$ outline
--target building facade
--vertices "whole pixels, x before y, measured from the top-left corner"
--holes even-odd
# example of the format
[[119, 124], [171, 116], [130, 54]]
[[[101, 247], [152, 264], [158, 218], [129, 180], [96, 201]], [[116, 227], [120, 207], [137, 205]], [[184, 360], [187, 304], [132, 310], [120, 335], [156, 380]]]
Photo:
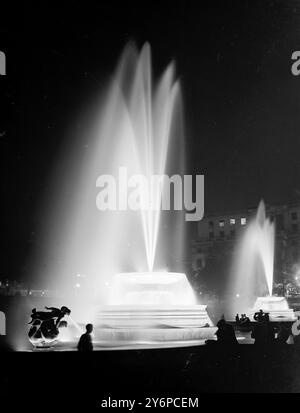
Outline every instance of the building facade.
[[[243, 233], [256, 214], [258, 208], [251, 208], [243, 210], [228, 213], [219, 213], [207, 215], [197, 223], [197, 231], [195, 239], [192, 242], [192, 269], [196, 275], [213, 276], [213, 272], [218, 272], [220, 277], [224, 277], [226, 272], [230, 271], [230, 262], [232, 261], [234, 252]], [[271, 221], [275, 223], [275, 245], [274, 268], [274, 282], [281, 283], [294, 282], [296, 285], [299, 280], [299, 291], [300, 288], [300, 203], [295, 204], [271, 206], [273, 205], [266, 205], [266, 215]]]

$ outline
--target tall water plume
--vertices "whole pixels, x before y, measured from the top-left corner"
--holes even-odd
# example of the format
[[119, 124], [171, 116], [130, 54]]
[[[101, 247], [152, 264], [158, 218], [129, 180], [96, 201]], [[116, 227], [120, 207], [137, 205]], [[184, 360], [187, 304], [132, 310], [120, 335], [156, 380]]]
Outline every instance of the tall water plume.
[[[72, 314], [74, 319], [81, 320], [84, 291], [97, 292], [95, 302], [99, 304], [99, 294], [105, 300], [109, 283], [114, 274], [128, 271], [181, 270], [182, 256], [184, 249], [184, 216], [182, 211], [167, 212], [156, 208], [134, 211], [122, 207], [117, 210], [99, 211], [96, 207], [96, 200], [99, 189], [95, 186], [99, 175], [109, 174], [118, 179], [120, 168], [125, 168], [128, 176], [143, 175], [148, 179], [155, 174], [182, 174], [184, 166], [182, 103], [179, 82], [175, 80], [174, 63], [169, 65], [157, 83], [153, 81], [150, 46], [146, 43], [139, 54], [134, 44], [126, 47], [116, 71], [104, 96], [79, 119], [81, 126], [80, 132], [75, 133], [68, 139], [52, 178], [51, 191], [47, 194], [41, 217], [42, 230], [39, 241], [40, 247], [33, 261], [32, 270], [36, 280], [46, 280], [47, 287], [60, 291], [78, 288], [80, 299], [80, 314]], [[161, 194], [157, 189], [150, 187], [150, 198], [160, 202]], [[125, 187], [118, 185], [117, 196], [121, 199]], [[91, 300], [87, 299], [86, 311], [91, 308]]]
[[245, 312], [251, 308], [258, 296], [268, 295], [272, 296], [273, 281], [274, 259], [275, 226], [266, 215], [265, 204], [261, 200], [256, 215], [249, 223], [247, 227], [238, 242], [234, 256], [233, 270], [232, 279], [229, 288], [230, 293], [233, 298], [231, 302], [231, 313], [238, 312]]

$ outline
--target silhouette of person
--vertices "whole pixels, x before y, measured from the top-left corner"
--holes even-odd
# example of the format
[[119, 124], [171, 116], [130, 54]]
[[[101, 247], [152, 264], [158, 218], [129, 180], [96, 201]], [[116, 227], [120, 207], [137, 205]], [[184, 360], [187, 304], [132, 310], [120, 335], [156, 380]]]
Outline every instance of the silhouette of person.
[[83, 352], [88, 352], [93, 351], [93, 347], [92, 338], [91, 334], [93, 330], [93, 325], [91, 324], [87, 324], [86, 327], [86, 332], [83, 334], [81, 336], [78, 343], [77, 350]]
[[293, 324], [291, 328], [292, 335], [294, 344], [298, 347], [300, 344], [300, 327], [299, 329], [300, 323], [300, 316], [298, 316], [296, 321]]
[[291, 333], [291, 331], [290, 327], [284, 325], [284, 323], [280, 323], [279, 328], [279, 333], [278, 331], [276, 342], [279, 344], [287, 344], [287, 340], [288, 340]]
[[251, 322], [249, 318], [246, 314], [241, 314], [240, 321], [239, 319], [239, 324], [237, 324], [238, 328], [238, 330], [243, 332], [247, 332], [251, 331]]
[[275, 340], [275, 333], [273, 328], [269, 320], [269, 317], [264, 317], [258, 321], [252, 332], [251, 337], [255, 339], [255, 343], [256, 345], [265, 346], [269, 345], [274, 344]]
[[229, 346], [238, 344], [233, 327], [230, 324], [226, 323], [225, 319], [221, 319], [217, 324], [218, 329], [216, 333], [218, 343], [226, 346], [231, 345]]

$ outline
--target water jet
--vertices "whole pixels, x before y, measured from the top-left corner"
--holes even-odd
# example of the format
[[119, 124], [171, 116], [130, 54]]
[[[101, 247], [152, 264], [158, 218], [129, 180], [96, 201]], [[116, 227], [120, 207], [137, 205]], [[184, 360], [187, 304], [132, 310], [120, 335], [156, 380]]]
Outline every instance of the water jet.
[[241, 297], [239, 307], [233, 309], [232, 313], [241, 312], [247, 312], [253, 317], [254, 313], [260, 310], [269, 313], [270, 321], [286, 321], [295, 320], [294, 312], [289, 307], [285, 297], [272, 296], [273, 288], [274, 262], [275, 232], [275, 223], [270, 220], [266, 215], [266, 207], [262, 200], [258, 207], [256, 215], [252, 218], [241, 239], [236, 256], [237, 260], [235, 268], [235, 287]]
[[[57, 232], [47, 253], [51, 258], [49, 278], [56, 274], [63, 274], [56, 282], [56, 287], [62, 285], [66, 278], [64, 274], [85, 273], [89, 281], [91, 296], [96, 290], [99, 295], [93, 303], [87, 299], [85, 303], [78, 292], [77, 302], [71, 304], [74, 318], [86, 311], [87, 316], [75, 319], [81, 323], [93, 323], [95, 340], [106, 346], [121, 346], [125, 343], [134, 348], [144, 344], [164, 346], [176, 346], [188, 343], [199, 344], [199, 340], [211, 338], [216, 330], [207, 314], [205, 305], [197, 303], [191, 286], [185, 274], [178, 272], [183, 270], [185, 242], [185, 220], [201, 219], [203, 212], [203, 175], [196, 176], [196, 203], [192, 196], [193, 176], [184, 174], [185, 166], [182, 103], [180, 84], [175, 77], [175, 65], [171, 63], [156, 83], [153, 78], [150, 46], [146, 43], [140, 52], [131, 43], [125, 49], [102, 104], [97, 129], [88, 143], [88, 154], [81, 165], [71, 164], [65, 169], [81, 173], [78, 177], [71, 176], [70, 182], [77, 182], [75, 202], [69, 204], [65, 201], [60, 204], [60, 211], [54, 215], [47, 234], [53, 234], [56, 225]], [[174, 197], [167, 197], [168, 208], [160, 208], [167, 203], [161, 187], [171, 193], [174, 188]], [[131, 187], [131, 177], [140, 177], [145, 184], [137, 188], [137, 182]], [[149, 185], [155, 177], [168, 177], [158, 185]], [[128, 195], [132, 197], [132, 191], [137, 195], [132, 205], [128, 203]], [[168, 272], [157, 270], [166, 267], [172, 269]], [[67, 219], [58, 221], [56, 217], [65, 217], [67, 211]], [[179, 198], [181, 208], [177, 207]]]

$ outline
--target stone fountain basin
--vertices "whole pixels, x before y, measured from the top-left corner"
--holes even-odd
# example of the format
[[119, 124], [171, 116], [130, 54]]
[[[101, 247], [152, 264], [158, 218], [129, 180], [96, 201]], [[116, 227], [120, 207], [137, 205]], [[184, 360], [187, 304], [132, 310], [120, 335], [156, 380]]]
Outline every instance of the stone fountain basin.
[[258, 297], [251, 312], [251, 316], [253, 319], [254, 314], [260, 310], [262, 310], [267, 313], [269, 313], [270, 321], [295, 321], [297, 318], [293, 310], [289, 308], [288, 302], [285, 297], [268, 296], [266, 297]]
[[206, 309], [206, 305], [176, 306], [154, 307], [156, 306], [115, 306], [111, 305], [105, 307], [98, 313], [94, 331], [95, 340], [105, 343], [113, 343], [116, 345], [123, 343], [159, 343], [162, 345], [174, 345], [197, 342], [209, 339], [214, 339], [217, 328], [213, 326], [213, 324], [208, 315]]
[[192, 327], [197, 328], [207, 326], [212, 327], [213, 324], [206, 311], [206, 305], [176, 306], [143, 306], [109, 305], [111, 306], [106, 306], [98, 312], [96, 324], [98, 326], [109, 328], [183, 328]]
[[204, 340], [214, 339], [216, 330], [207, 312], [206, 305], [198, 305], [193, 290], [185, 274], [181, 273], [161, 272], [145, 273], [123, 273], [115, 275], [111, 284], [111, 292], [108, 300], [108, 304], [99, 309], [94, 325], [94, 332], [95, 340], [104, 344], [112, 343], [117, 346], [129, 343], [134, 346], [138, 346], [142, 343], [151, 343], [160, 346], [171, 346], [186, 345], [186, 343], [199, 343]]
[[101, 328], [97, 327], [94, 333], [95, 341], [105, 344], [106, 343], [111, 343], [115, 346], [121, 343], [133, 343], [137, 344], [146, 343], [151, 343], [155, 344], [159, 343], [164, 345], [166, 344], [171, 345], [173, 342], [176, 347], [180, 343], [184, 344], [186, 343], [193, 344], [191, 343], [207, 340], [214, 340], [215, 338], [216, 327], [171, 328], [142, 328], [138, 329], [126, 328], [119, 329], [107, 328]]

